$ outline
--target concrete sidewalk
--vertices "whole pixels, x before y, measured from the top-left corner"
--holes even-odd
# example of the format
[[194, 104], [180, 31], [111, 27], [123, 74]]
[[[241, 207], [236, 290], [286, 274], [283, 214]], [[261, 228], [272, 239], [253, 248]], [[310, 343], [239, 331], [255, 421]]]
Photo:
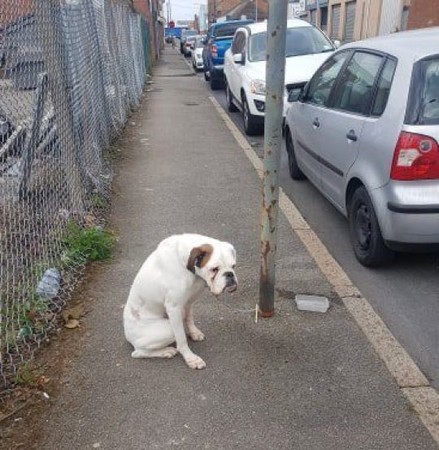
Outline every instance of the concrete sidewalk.
[[[276, 315], [271, 319], [254, 322], [254, 310], [258, 297], [260, 179], [212, 105], [206, 86], [193, 76], [182, 57], [174, 50], [167, 50], [155, 71], [154, 80], [138, 112], [133, 116], [120, 144], [123, 156], [116, 179], [112, 222], [120, 238], [114, 260], [86, 288], [87, 295], [95, 296], [92, 311], [85, 320], [88, 334], [81, 354], [64, 380], [64, 388], [49, 412], [41, 441], [27, 448], [62, 450], [95, 448], [124, 450], [180, 448], [185, 449], [296, 449], [303, 450], [384, 449], [436, 449], [437, 445], [402, 395], [396, 383], [292, 230], [284, 216], [280, 214]], [[122, 335], [122, 309], [131, 283], [142, 262], [163, 238], [179, 232], [196, 232], [232, 242], [238, 251], [237, 271], [241, 286], [234, 295], [215, 299], [207, 291], [195, 309], [197, 323], [207, 336], [206, 341], [190, 345], [208, 364], [204, 371], [194, 371], [187, 368], [180, 356], [170, 360], [140, 360], [130, 358], [131, 348]], [[324, 294], [332, 300], [327, 314], [299, 312], [292, 301], [295, 293]]]

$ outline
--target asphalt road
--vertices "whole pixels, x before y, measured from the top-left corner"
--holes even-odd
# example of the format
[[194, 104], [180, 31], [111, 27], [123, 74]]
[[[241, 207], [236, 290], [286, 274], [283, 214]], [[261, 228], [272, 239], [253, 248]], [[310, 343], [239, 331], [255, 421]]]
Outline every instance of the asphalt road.
[[[350, 245], [347, 221], [308, 181], [294, 181], [289, 177], [286, 152], [283, 144], [281, 159], [280, 184], [284, 191], [296, 205], [301, 213], [331, 253], [385, 322], [397, 339], [409, 353], [436, 389], [439, 388], [439, 254], [399, 254], [391, 266], [378, 269], [366, 269], [357, 262]], [[206, 83], [206, 89], [227, 111], [224, 91], [212, 91], [199, 73], [200, 82]], [[259, 156], [263, 156], [263, 136], [248, 137], [249, 142]], [[230, 117], [243, 133], [241, 113], [229, 113]]]

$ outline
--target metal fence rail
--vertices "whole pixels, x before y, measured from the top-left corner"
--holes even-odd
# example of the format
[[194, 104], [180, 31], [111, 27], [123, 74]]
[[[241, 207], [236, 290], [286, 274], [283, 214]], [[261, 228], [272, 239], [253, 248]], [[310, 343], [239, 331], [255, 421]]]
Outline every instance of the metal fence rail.
[[54, 326], [81, 269], [80, 261], [73, 261], [66, 241], [72, 224], [92, 229], [102, 225], [101, 212], [107, 202], [111, 177], [109, 147], [112, 140], [121, 130], [130, 111], [138, 105], [146, 75], [147, 48], [146, 43], [147, 28], [141, 17], [132, 11], [129, 1], [103, 0], [1, 0], [0, 5], [0, 388], [10, 386], [20, 365], [30, 360], [33, 350], [43, 341]]

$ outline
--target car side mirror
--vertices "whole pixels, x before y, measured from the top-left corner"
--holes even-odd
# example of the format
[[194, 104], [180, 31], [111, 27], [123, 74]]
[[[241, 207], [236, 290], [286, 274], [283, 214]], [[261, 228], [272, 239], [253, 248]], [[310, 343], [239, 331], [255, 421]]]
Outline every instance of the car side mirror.
[[238, 53], [233, 55], [233, 61], [237, 64], [244, 64], [244, 58], [242, 53]]
[[301, 100], [303, 95], [304, 89], [303, 87], [298, 87], [290, 90], [288, 94], [288, 102], [292, 103]]
[[335, 47], [336, 48], [338, 49], [340, 47], [341, 43], [339, 40], [334, 40], [333, 43]]

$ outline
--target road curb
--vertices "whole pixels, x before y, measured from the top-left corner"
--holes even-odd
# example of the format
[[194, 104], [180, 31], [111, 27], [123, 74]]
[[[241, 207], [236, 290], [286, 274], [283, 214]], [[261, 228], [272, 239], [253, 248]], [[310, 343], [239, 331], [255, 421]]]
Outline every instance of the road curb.
[[[383, 361], [405, 397], [411, 404], [434, 439], [439, 445], [439, 395], [410, 356], [394, 336], [366, 299], [333, 257], [300, 213], [295, 205], [280, 188], [280, 208], [286, 217], [292, 229], [302, 242], [320, 269], [341, 299], [349, 312]], [[215, 98], [209, 95], [210, 100], [241, 148], [244, 152], [261, 178], [263, 174], [263, 164], [244, 136]]]

